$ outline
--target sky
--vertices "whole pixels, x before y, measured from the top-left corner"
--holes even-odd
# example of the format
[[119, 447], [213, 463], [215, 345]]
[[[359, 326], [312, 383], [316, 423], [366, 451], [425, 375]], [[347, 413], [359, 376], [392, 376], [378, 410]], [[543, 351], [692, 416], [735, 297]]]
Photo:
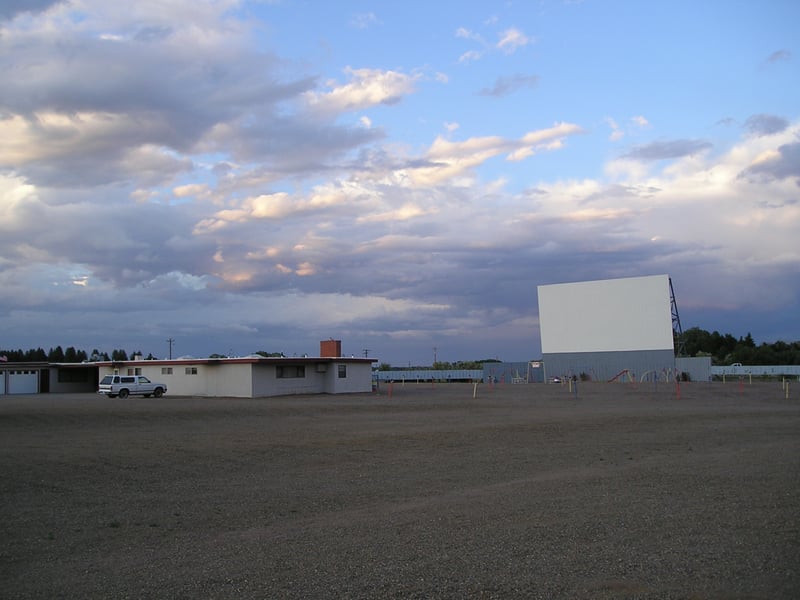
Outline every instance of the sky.
[[514, 361], [540, 358], [537, 285], [663, 274], [671, 276], [682, 327], [752, 336], [757, 343], [800, 338], [800, 2], [549, 0], [398, 2], [282, 0], [142, 0], [128, 4], [95, 0], [4, 0], [0, 13], [0, 348], [124, 349], [166, 358], [171, 338], [173, 356], [244, 355], [257, 351], [318, 355], [320, 340], [341, 339], [343, 353], [403, 366], [492, 358]]

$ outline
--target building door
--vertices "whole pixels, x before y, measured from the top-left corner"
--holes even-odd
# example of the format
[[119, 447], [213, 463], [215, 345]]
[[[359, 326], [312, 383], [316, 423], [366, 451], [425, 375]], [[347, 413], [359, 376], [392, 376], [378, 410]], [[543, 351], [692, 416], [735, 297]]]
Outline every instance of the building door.
[[38, 387], [39, 375], [38, 370], [10, 370], [8, 373], [8, 394], [34, 394], [38, 392]]
[[44, 368], [40, 370], [39, 393], [47, 393], [51, 390], [49, 388], [50, 378], [50, 369]]

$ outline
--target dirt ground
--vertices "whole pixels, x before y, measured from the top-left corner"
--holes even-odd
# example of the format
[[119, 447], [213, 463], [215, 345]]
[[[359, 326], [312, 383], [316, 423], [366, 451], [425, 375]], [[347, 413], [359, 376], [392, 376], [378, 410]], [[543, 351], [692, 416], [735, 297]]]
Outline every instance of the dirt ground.
[[796, 599], [800, 592], [800, 383], [786, 400], [781, 384], [682, 384], [679, 399], [673, 385], [579, 384], [577, 396], [562, 385], [395, 384], [375, 394], [244, 399], [174, 398], [113, 400], [91, 394], [0, 396], [0, 598], [603, 598]]

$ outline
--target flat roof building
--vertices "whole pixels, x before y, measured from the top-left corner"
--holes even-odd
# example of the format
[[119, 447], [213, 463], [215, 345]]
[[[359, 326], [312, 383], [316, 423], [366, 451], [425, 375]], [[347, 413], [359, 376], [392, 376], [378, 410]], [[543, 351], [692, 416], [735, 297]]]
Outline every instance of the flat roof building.
[[101, 379], [107, 374], [144, 375], [151, 380], [166, 383], [168, 395], [177, 396], [263, 397], [284, 395], [358, 393], [372, 391], [372, 367], [377, 359], [340, 356], [342, 343], [336, 339], [320, 342], [320, 357], [263, 357], [259, 355], [230, 358], [191, 358], [144, 360], [138, 357], [132, 360], [61, 364], [43, 362], [37, 363], [0, 363], [0, 395], [57, 392], [96, 392]]

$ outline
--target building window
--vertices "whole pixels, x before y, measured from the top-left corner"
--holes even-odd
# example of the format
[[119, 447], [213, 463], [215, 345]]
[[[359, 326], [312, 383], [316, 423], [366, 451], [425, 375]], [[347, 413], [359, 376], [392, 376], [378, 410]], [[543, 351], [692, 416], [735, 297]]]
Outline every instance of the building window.
[[276, 378], [305, 378], [305, 365], [290, 365], [286, 366], [276, 366]]
[[347, 365], [345, 364], [339, 364], [338, 367], [338, 378], [346, 378], [347, 376]]
[[197, 367], [186, 367], [185, 370], [185, 374], [190, 375], [197, 375], [198, 371], [197, 372]]
[[142, 373], [142, 369], [140, 368], [128, 368], [127, 370], [127, 374], [130, 375], [141, 375]]
[[171, 367], [162, 367], [161, 370], [161, 374], [164, 375], [169, 375], [173, 374], [173, 368]]

